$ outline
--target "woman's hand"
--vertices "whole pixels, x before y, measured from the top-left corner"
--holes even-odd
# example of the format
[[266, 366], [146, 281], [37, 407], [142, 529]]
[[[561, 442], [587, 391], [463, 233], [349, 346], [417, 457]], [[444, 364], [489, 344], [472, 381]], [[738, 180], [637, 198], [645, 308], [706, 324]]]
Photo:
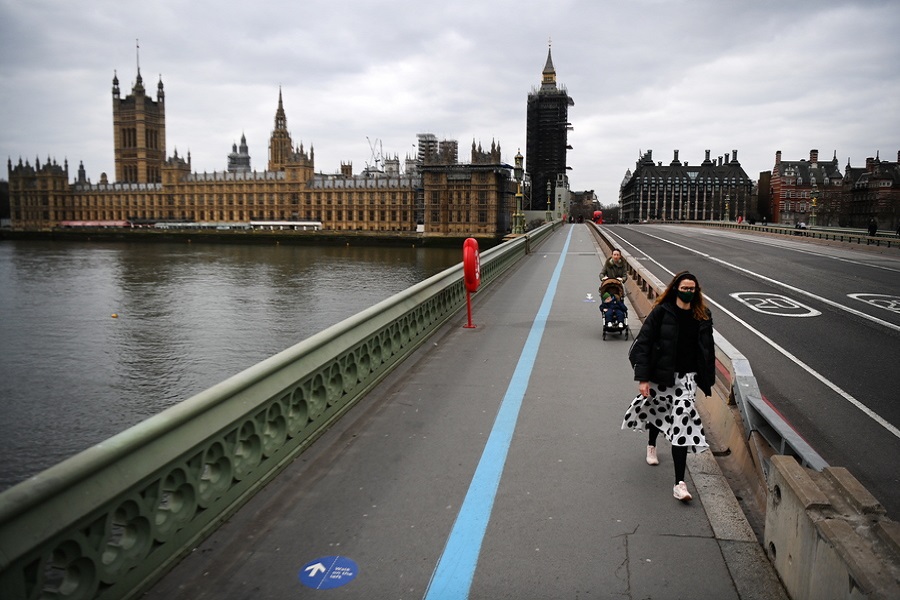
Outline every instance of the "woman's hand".
[[644, 398], [649, 397], [650, 390], [650, 386], [648, 381], [640, 381], [638, 388], [639, 392]]

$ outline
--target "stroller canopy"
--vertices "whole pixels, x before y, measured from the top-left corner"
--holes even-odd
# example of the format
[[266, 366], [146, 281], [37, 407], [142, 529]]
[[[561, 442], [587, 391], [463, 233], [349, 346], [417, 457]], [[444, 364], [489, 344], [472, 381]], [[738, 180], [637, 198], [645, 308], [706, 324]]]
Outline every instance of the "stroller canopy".
[[616, 296], [620, 299], [623, 299], [625, 291], [622, 283], [618, 279], [612, 278], [608, 278], [602, 282], [599, 290], [602, 297], [603, 293], [609, 293]]

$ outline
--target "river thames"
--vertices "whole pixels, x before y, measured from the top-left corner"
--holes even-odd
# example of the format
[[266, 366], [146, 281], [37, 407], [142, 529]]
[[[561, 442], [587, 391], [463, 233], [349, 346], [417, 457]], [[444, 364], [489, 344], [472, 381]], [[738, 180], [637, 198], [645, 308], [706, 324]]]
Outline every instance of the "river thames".
[[313, 247], [282, 245], [170, 244], [3, 241], [0, 245], [0, 452], [5, 459], [0, 467], [0, 491], [151, 416], [462, 260], [462, 248]]

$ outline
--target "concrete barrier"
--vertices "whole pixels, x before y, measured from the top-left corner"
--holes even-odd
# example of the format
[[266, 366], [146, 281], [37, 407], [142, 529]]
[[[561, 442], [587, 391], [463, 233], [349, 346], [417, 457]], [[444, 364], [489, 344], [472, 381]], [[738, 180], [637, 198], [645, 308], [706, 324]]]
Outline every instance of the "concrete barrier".
[[[748, 360], [722, 336], [715, 332], [717, 378], [711, 398], [699, 393], [697, 403], [714, 456], [736, 495], [740, 497], [745, 513], [792, 600], [879, 598], [900, 598], [900, 524], [888, 518], [879, 502], [844, 468], [830, 466], [763, 401]], [[628, 265], [627, 296], [642, 321], [666, 285], [623, 250]], [[590, 225], [605, 255], [610, 255], [614, 245], [597, 225]]]
[[900, 524], [887, 518], [883, 507], [845, 468], [827, 467], [821, 473], [803, 467], [790, 457], [772, 456], [764, 542], [768, 554], [790, 596], [795, 599], [832, 600], [866, 598], [884, 600], [900, 598]]

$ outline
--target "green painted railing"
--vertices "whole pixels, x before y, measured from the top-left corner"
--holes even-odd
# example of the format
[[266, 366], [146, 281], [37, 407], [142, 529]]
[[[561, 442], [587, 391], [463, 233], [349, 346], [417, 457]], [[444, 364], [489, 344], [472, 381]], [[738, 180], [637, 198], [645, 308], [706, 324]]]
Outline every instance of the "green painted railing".
[[[135, 598], [284, 468], [434, 332], [467, 303], [461, 263], [367, 309], [89, 449], [0, 494], [0, 598], [7, 600], [52, 598], [79, 599]], [[556, 221], [480, 254], [482, 286], [490, 284], [560, 224]]]

